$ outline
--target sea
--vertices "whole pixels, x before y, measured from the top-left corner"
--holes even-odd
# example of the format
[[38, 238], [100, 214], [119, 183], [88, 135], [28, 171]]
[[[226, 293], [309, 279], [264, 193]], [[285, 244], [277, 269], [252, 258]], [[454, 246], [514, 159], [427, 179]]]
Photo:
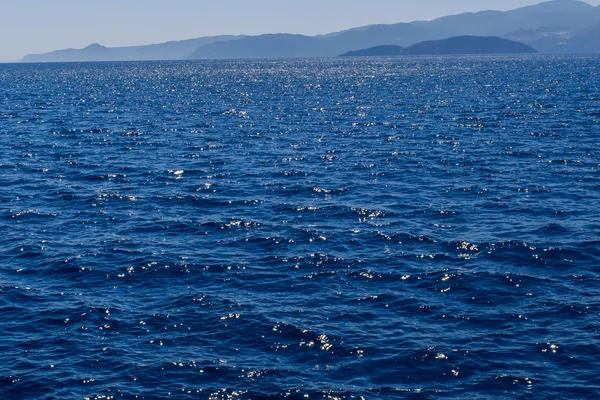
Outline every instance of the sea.
[[600, 393], [600, 55], [522, 55], [494, 56], [32, 64], [0, 64], [0, 399], [598, 399]]

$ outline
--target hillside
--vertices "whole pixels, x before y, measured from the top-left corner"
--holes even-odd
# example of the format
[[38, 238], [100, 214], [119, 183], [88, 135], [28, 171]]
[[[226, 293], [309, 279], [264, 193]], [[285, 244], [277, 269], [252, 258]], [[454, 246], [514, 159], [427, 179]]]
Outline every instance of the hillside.
[[273, 58], [296, 57], [330, 57], [358, 49], [365, 49], [385, 45], [408, 47], [416, 43], [459, 36], [494, 36], [522, 42], [542, 52], [558, 52], [567, 53], [600, 51], [598, 29], [593, 27], [600, 25], [600, 8], [575, 0], [554, 0], [505, 12], [497, 11], [485, 11], [448, 16], [429, 21], [419, 21], [386, 25], [371, 25], [318, 36], [310, 36], [291, 34], [269, 34], [254, 36], [216, 36], [145, 46], [110, 48], [95, 44], [79, 50], [69, 49], [38, 55], [28, 55], [22, 60], [26, 62], [65, 61], [80, 61], [200, 59]]
[[547, 52], [560, 53], [600, 53], [600, 23], [595, 24], [576, 31], [567, 38], [547, 48]]
[[253, 36], [245, 37], [237, 40], [225, 42], [217, 42], [206, 45], [199, 48], [188, 57], [190, 59], [231, 59], [236, 58], [240, 59], [247, 58], [286, 58], [320, 56], [328, 56], [329, 52], [321, 50], [322, 41], [318, 38], [303, 35], [281, 34], [266, 34], [268, 35]]
[[399, 56], [404, 54], [404, 48], [400, 46], [392, 45], [385, 45], [381, 46], [377, 46], [366, 49], [359, 50], [347, 52], [339, 56], [348, 57], [381, 56]]
[[441, 40], [427, 41], [418, 43], [406, 48], [392, 45], [386, 46], [379, 46], [362, 50], [347, 52], [341, 56], [377, 56], [418, 55], [458, 55], [481, 54], [525, 54], [538, 53], [535, 49], [522, 43], [496, 37], [459, 36]]
[[241, 36], [234, 36], [227, 35], [221, 36], [206, 37], [179, 41], [172, 41], [164, 43], [140, 46], [122, 47], [109, 48], [98, 44], [93, 44], [82, 49], [72, 49], [60, 50], [44, 54], [28, 55], [23, 58], [22, 62], [62, 62], [85, 61], [124, 61], [147, 60], [170, 60], [185, 59], [199, 47], [208, 44], [219, 41], [226, 41], [238, 39]]
[[535, 49], [522, 43], [496, 37], [459, 36], [441, 40], [431, 41], [427, 41], [416, 44], [405, 49], [403, 53], [406, 55], [440, 55], [485, 54], [527, 54], [538, 53]]
[[[323, 57], [339, 55], [357, 49], [388, 45], [407, 47], [420, 42], [458, 36], [495, 36], [515, 40], [511, 35], [517, 31], [528, 31], [543, 30], [549, 27], [560, 27], [555, 35], [557, 40], [549, 40], [546, 36], [538, 37], [534, 35], [530, 43], [527, 37], [521, 41], [540, 51], [549, 50], [560, 42], [561, 35], [572, 36], [578, 29], [600, 23], [600, 9], [581, 1], [571, 0], [554, 0], [505, 12], [495, 11], [485, 11], [474, 13], [467, 13], [440, 18], [432, 21], [420, 21], [387, 25], [371, 25], [314, 37], [294, 35], [263, 35], [246, 38], [240, 43], [216, 43], [201, 47], [189, 57], [193, 59], [230, 58]], [[581, 46], [571, 48], [567, 45], [561, 48], [562, 52], [576, 52]], [[275, 41], [278, 49], [266, 50]]]

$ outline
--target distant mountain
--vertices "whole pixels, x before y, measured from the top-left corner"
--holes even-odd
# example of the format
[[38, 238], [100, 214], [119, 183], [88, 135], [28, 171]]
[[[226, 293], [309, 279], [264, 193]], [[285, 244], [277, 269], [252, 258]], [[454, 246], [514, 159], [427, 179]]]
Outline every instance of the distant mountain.
[[600, 20], [600, 16], [596, 12], [595, 7], [581, 1], [571, 0], [555, 0], [541, 3], [536, 5], [524, 7], [504, 12], [492, 11], [486, 11], [474, 13], [467, 13], [440, 18], [429, 23], [429, 27], [437, 27], [463, 34], [468, 34], [484, 36], [502, 36], [521, 29], [532, 30], [544, 27], [555, 26], [574, 28], [590, 24]]
[[409, 55], [459, 55], [482, 54], [513, 54], [538, 53], [535, 49], [522, 43], [496, 37], [459, 36], [441, 40], [427, 41], [418, 43], [406, 48], [394, 45], [384, 46], [379, 46], [363, 50], [348, 52], [341, 56], [386, 56]]
[[49, 53], [37, 55], [28, 55], [23, 58], [22, 62], [52, 62], [75, 61], [98, 61], [110, 58], [110, 49], [107, 48], [99, 44], [93, 44], [81, 49], [72, 49], [60, 50]]
[[60, 62], [83, 61], [124, 61], [147, 60], [170, 60], [185, 59], [199, 47], [208, 44], [219, 41], [223, 42], [241, 38], [243, 36], [236, 36], [227, 35], [221, 36], [206, 37], [179, 41], [172, 41], [164, 43], [140, 46], [122, 47], [109, 48], [98, 44], [93, 44], [82, 49], [72, 49], [60, 50], [44, 54], [28, 55], [23, 58], [22, 62]]
[[569, 37], [554, 46], [546, 48], [548, 52], [561, 53], [600, 53], [600, 22], [576, 31]]
[[347, 52], [339, 56], [342, 57], [351, 57], [374, 56], [399, 56], [404, 54], [404, 48], [400, 46], [394, 45], [385, 45], [381, 46], [377, 46], [366, 49], [359, 50]]
[[304, 35], [282, 34], [267, 34], [265, 35], [244, 37], [240, 39], [226, 42], [217, 42], [205, 45], [200, 47], [187, 58], [192, 59], [206, 59], [261, 58], [286, 58], [320, 56], [327, 56], [331, 53], [322, 49], [321, 46], [323, 42], [318, 38]]
[[420, 42], [459, 36], [495, 36], [522, 42], [542, 52], [597, 52], [599, 43], [596, 26], [600, 21], [600, 8], [577, 0], [554, 0], [505, 12], [495, 11], [486, 11], [448, 16], [429, 21], [419, 21], [386, 25], [371, 25], [325, 35], [311, 36], [288, 34], [270, 34], [255, 36], [221, 36], [195, 39], [148, 46], [109, 48], [98, 45], [92, 45], [80, 50], [63, 50], [45, 54], [26, 56], [23, 61], [30, 62], [53, 61], [96, 61], [119, 60], [210, 59], [305, 57], [329, 57], [357, 49], [386, 45], [407, 47]]
[[[522, 41], [540, 51], [548, 51], [558, 44], [561, 34], [570, 36], [578, 29], [600, 22], [600, 8], [575, 0], [554, 0], [535, 5], [504, 12], [496, 11], [485, 11], [474, 13], [467, 13], [440, 18], [432, 21], [420, 21], [387, 25], [371, 25], [314, 37], [295, 35], [263, 35], [244, 38], [240, 42], [222, 43], [215, 43], [198, 48], [189, 58], [196, 59], [303, 57], [323, 57], [334, 56], [358, 49], [386, 45], [393, 45], [407, 47], [420, 42], [465, 35], [476, 36], [499, 36], [515, 41], [515, 32], [544, 30], [548, 27], [562, 27], [554, 33], [558, 40], [549, 40], [543, 35]], [[559, 51], [571, 51], [566, 47]], [[269, 48], [274, 42], [277, 46]]]
[[561, 43], [566, 43], [575, 34], [575, 30], [573, 28], [563, 27], [544, 27], [533, 30], [534, 29], [521, 29], [510, 33], [504, 36], [504, 38], [524, 43], [533, 47], [542, 52], [549, 52]]

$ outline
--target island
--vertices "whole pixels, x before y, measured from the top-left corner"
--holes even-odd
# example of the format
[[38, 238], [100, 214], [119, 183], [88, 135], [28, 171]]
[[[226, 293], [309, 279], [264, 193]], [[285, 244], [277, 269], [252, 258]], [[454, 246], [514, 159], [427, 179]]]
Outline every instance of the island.
[[539, 52], [528, 45], [519, 42], [498, 37], [470, 36], [457, 36], [440, 40], [424, 41], [405, 48], [395, 45], [377, 46], [361, 50], [346, 52], [340, 56], [345, 57], [380, 56], [423, 55], [466, 55], [489, 54], [533, 54]]

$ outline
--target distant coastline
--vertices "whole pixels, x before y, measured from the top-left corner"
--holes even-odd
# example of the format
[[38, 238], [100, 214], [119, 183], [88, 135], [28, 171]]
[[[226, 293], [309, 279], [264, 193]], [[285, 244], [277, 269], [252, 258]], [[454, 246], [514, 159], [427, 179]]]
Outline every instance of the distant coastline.
[[[292, 34], [267, 34], [255, 36], [224, 35], [168, 42], [143, 46], [121, 47], [107, 47], [100, 44], [92, 44], [82, 49], [65, 49], [42, 54], [27, 54], [20, 62], [132, 61], [153, 60], [217, 59], [332, 57], [361, 49], [370, 49], [383, 46], [394, 46], [406, 49], [420, 43], [461, 36], [494, 37], [521, 43], [540, 53], [600, 53], [600, 7], [576, 0], [555, 0], [507, 11], [485, 11], [447, 16], [430, 21], [419, 21], [386, 25], [371, 25], [323, 35], [311, 36]], [[419, 53], [413, 48], [412, 53]]]

